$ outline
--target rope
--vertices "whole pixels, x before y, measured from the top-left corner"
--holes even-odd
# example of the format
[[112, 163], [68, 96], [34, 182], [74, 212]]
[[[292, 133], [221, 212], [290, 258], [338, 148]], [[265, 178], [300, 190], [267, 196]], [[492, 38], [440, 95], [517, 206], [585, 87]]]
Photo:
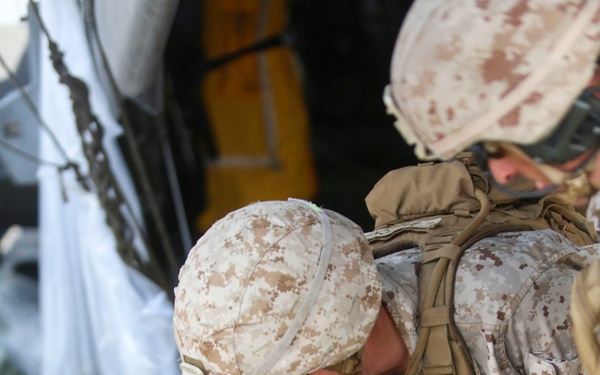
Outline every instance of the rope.
[[[53, 132], [40, 115], [40, 112], [27, 92], [19, 81], [14, 73], [5, 61], [0, 53], [0, 63], [8, 74], [12, 83], [21, 94], [30, 110], [34, 115], [37, 120], [39, 126], [46, 131], [54, 145], [65, 160], [65, 165], [71, 166], [67, 169], [73, 169], [76, 175], [77, 180], [82, 188], [86, 191], [90, 190], [87, 180], [80, 171], [78, 164], [71, 160]], [[60, 166], [60, 164], [43, 160], [31, 154], [21, 150], [3, 141], [2, 144], [5, 148], [27, 160], [33, 161], [41, 165], [45, 165]], [[66, 170], [59, 167], [59, 171]]]
[[[63, 59], [63, 54], [51, 37], [38, 11], [37, 4], [29, 0], [30, 7], [47, 39], [52, 63], [55, 70], [58, 74], [60, 83], [66, 85], [69, 90], [76, 125], [82, 144], [83, 152], [89, 164], [89, 174], [96, 187], [99, 200], [106, 214], [106, 222], [115, 237], [118, 253], [124, 262], [142, 273], [163, 287], [166, 293], [173, 299], [171, 288], [167, 285], [164, 276], [158, 269], [150, 251], [148, 251], [150, 261], [146, 263], [143, 262], [134, 244], [135, 233], [130, 223], [133, 222], [141, 239], [149, 249], [149, 243], [141, 226], [137, 221], [130, 203], [126, 201], [109, 165], [109, 159], [102, 142], [104, 133], [102, 125], [92, 111], [89, 99], [89, 90], [85, 82], [78, 78], [71, 75]], [[130, 217], [126, 218], [121, 208], [124, 208]]]

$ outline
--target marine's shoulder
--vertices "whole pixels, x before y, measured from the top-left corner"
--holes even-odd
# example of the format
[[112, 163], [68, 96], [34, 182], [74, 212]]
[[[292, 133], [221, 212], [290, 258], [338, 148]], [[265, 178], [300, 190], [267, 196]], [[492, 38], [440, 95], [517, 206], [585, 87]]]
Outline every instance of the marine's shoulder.
[[477, 242], [465, 251], [459, 263], [457, 276], [467, 277], [470, 275], [477, 278], [478, 282], [488, 279], [495, 279], [500, 275], [513, 275], [513, 279], [508, 284], [517, 284], [521, 281], [531, 278], [533, 274], [538, 274], [544, 272], [551, 272], [567, 259], [572, 263], [586, 263], [589, 259], [598, 257], [598, 244], [582, 247], [578, 247], [561, 234], [551, 230], [537, 230], [532, 231], [508, 232], [485, 238]]
[[[522, 302], [531, 289], [540, 288], [539, 284], [548, 280], [562, 280], [565, 286], [552, 285], [552, 290], [564, 294], [569, 294], [571, 281], [577, 271], [593, 260], [599, 258], [597, 244], [579, 248], [560, 234], [551, 230], [540, 230], [527, 232], [510, 232], [483, 239], [472, 246], [465, 252], [459, 263], [455, 281], [455, 290], [457, 311], [462, 317], [461, 321], [479, 321], [491, 324], [500, 324], [507, 323], [512, 313]], [[489, 317], [483, 317], [481, 311], [493, 312]]]
[[[559, 254], [577, 252], [585, 248], [576, 245], [560, 233], [550, 229], [543, 230], [521, 231], [500, 233], [489, 237], [484, 238], [473, 244], [470, 248], [465, 251], [466, 256], [472, 253], [484, 251], [488, 250], [502, 253], [506, 258], [521, 253], [529, 253], [534, 250], [553, 257]], [[595, 244], [587, 246], [596, 247], [599, 245]]]

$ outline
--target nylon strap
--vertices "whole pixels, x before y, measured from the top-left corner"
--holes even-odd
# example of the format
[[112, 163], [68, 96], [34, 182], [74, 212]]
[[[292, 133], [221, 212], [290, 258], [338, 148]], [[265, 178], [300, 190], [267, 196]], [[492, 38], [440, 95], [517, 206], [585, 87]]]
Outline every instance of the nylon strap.
[[[476, 217], [449, 243], [438, 249], [424, 252], [423, 257], [427, 257], [428, 262], [424, 261], [421, 272], [419, 290], [420, 321], [419, 336], [416, 349], [411, 359], [407, 373], [412, 375], [416, 374], [423, 360], [423, 374], [456, 374], [455, 360], [462, 361], [460, 367], [468, 370], [459, 375], [474, 374], [474, 364], [460, 336], [456, 331], [448, 328], [453, 324], [452, 314], [454, 278], [458, 261], [470, 238], [484, 221], [491, 209], [488, 197], [483, 191], [476, 189], [475, 195], [482, 205]], [[451, 345], [450, 339], [459, 344]]]
[[279, 361], [288, 348], [313, 308], [324, 281], [330, 261], [332, 250], [332, 239], [331, 224], [328, 215], [321, 209], [312, 203], [298, 199], [288, 199], [303, 203], [316, 211], [320, 218], [323, 238], [322, 245], [314, 277], [309, 287], [309, 291], [298, 309], [294, 318], [290, 323], [284, 335], [280, 338], [272, 352], [268, 355], [263, 362], [252, 374], [255, 375], [264, 375]]
[[450, 310], [448, 305], [444, 305], [446, 306], [435, 307], [425, 310], [422, 314], [419, 323], [421, 327], [432, 327], [450, 324]]
[[427, 251], [423, 252], [423, 263], [428, 263], [432, 261], [438, 260], [440, 258], [454, 259], [458, 258], [462, 251], [461, 247], [451, 244], [449, 244], [439, 249]]

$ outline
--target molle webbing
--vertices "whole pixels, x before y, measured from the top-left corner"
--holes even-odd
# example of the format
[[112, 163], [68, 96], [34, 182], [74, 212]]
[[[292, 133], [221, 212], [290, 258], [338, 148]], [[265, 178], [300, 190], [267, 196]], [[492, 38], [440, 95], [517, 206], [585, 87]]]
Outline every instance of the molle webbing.
[[552, 229], [564, 235], [577, 245], [595, 243], [595, 231], [592, 224], [559, 197], [551, 196], [535, 201], [522, 201], [512, 198], [488, 185], [477, 168], [472, 165], [470, 158], [466, 157], [451, 162], [408, 167], [390, 172], [380, 180], [366, 198], [367, 206], [376, 223], [376, 229], [367, 235], [376, 258], [417, 246], [422, 250], [423, 263], [419, 277], [419, 337], [407, 374], [415, 374], [419, 371], [426, 375], [461, 374], [475, 374], [480, 373], [453, 321], [453, 304], [454, 282], [458, 263], [464, 251], [478, 240], [504, 232], [546, 229]]

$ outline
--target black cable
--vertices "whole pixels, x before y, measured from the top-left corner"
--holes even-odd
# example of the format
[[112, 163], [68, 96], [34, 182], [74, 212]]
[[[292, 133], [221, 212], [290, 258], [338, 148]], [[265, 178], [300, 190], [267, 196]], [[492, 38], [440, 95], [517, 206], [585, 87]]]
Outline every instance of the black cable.
[[287, 33], [281, 33], [258, 41], [255, 43], [246, 47], [241, 48], [233, 52], [211, 59], [206, 62], [206, 70], [209, 71], [219, 68], [239, 58], [248, 54], [280, 46], [285, 44], [288, 38]]
[[516, 190], [497, 181], [494, 177], [489, 168], [488, 163], [489, 154], [480, 143], [478, 143], [470, 147], [470, 151], [474, 154], [477, 163], [486, 179], [494, 186], [501, 191], [517, 198], [525, 199], [540, 198], [554, 191], [559, 186], [553, 184], [543, 189], [527, 191]]

